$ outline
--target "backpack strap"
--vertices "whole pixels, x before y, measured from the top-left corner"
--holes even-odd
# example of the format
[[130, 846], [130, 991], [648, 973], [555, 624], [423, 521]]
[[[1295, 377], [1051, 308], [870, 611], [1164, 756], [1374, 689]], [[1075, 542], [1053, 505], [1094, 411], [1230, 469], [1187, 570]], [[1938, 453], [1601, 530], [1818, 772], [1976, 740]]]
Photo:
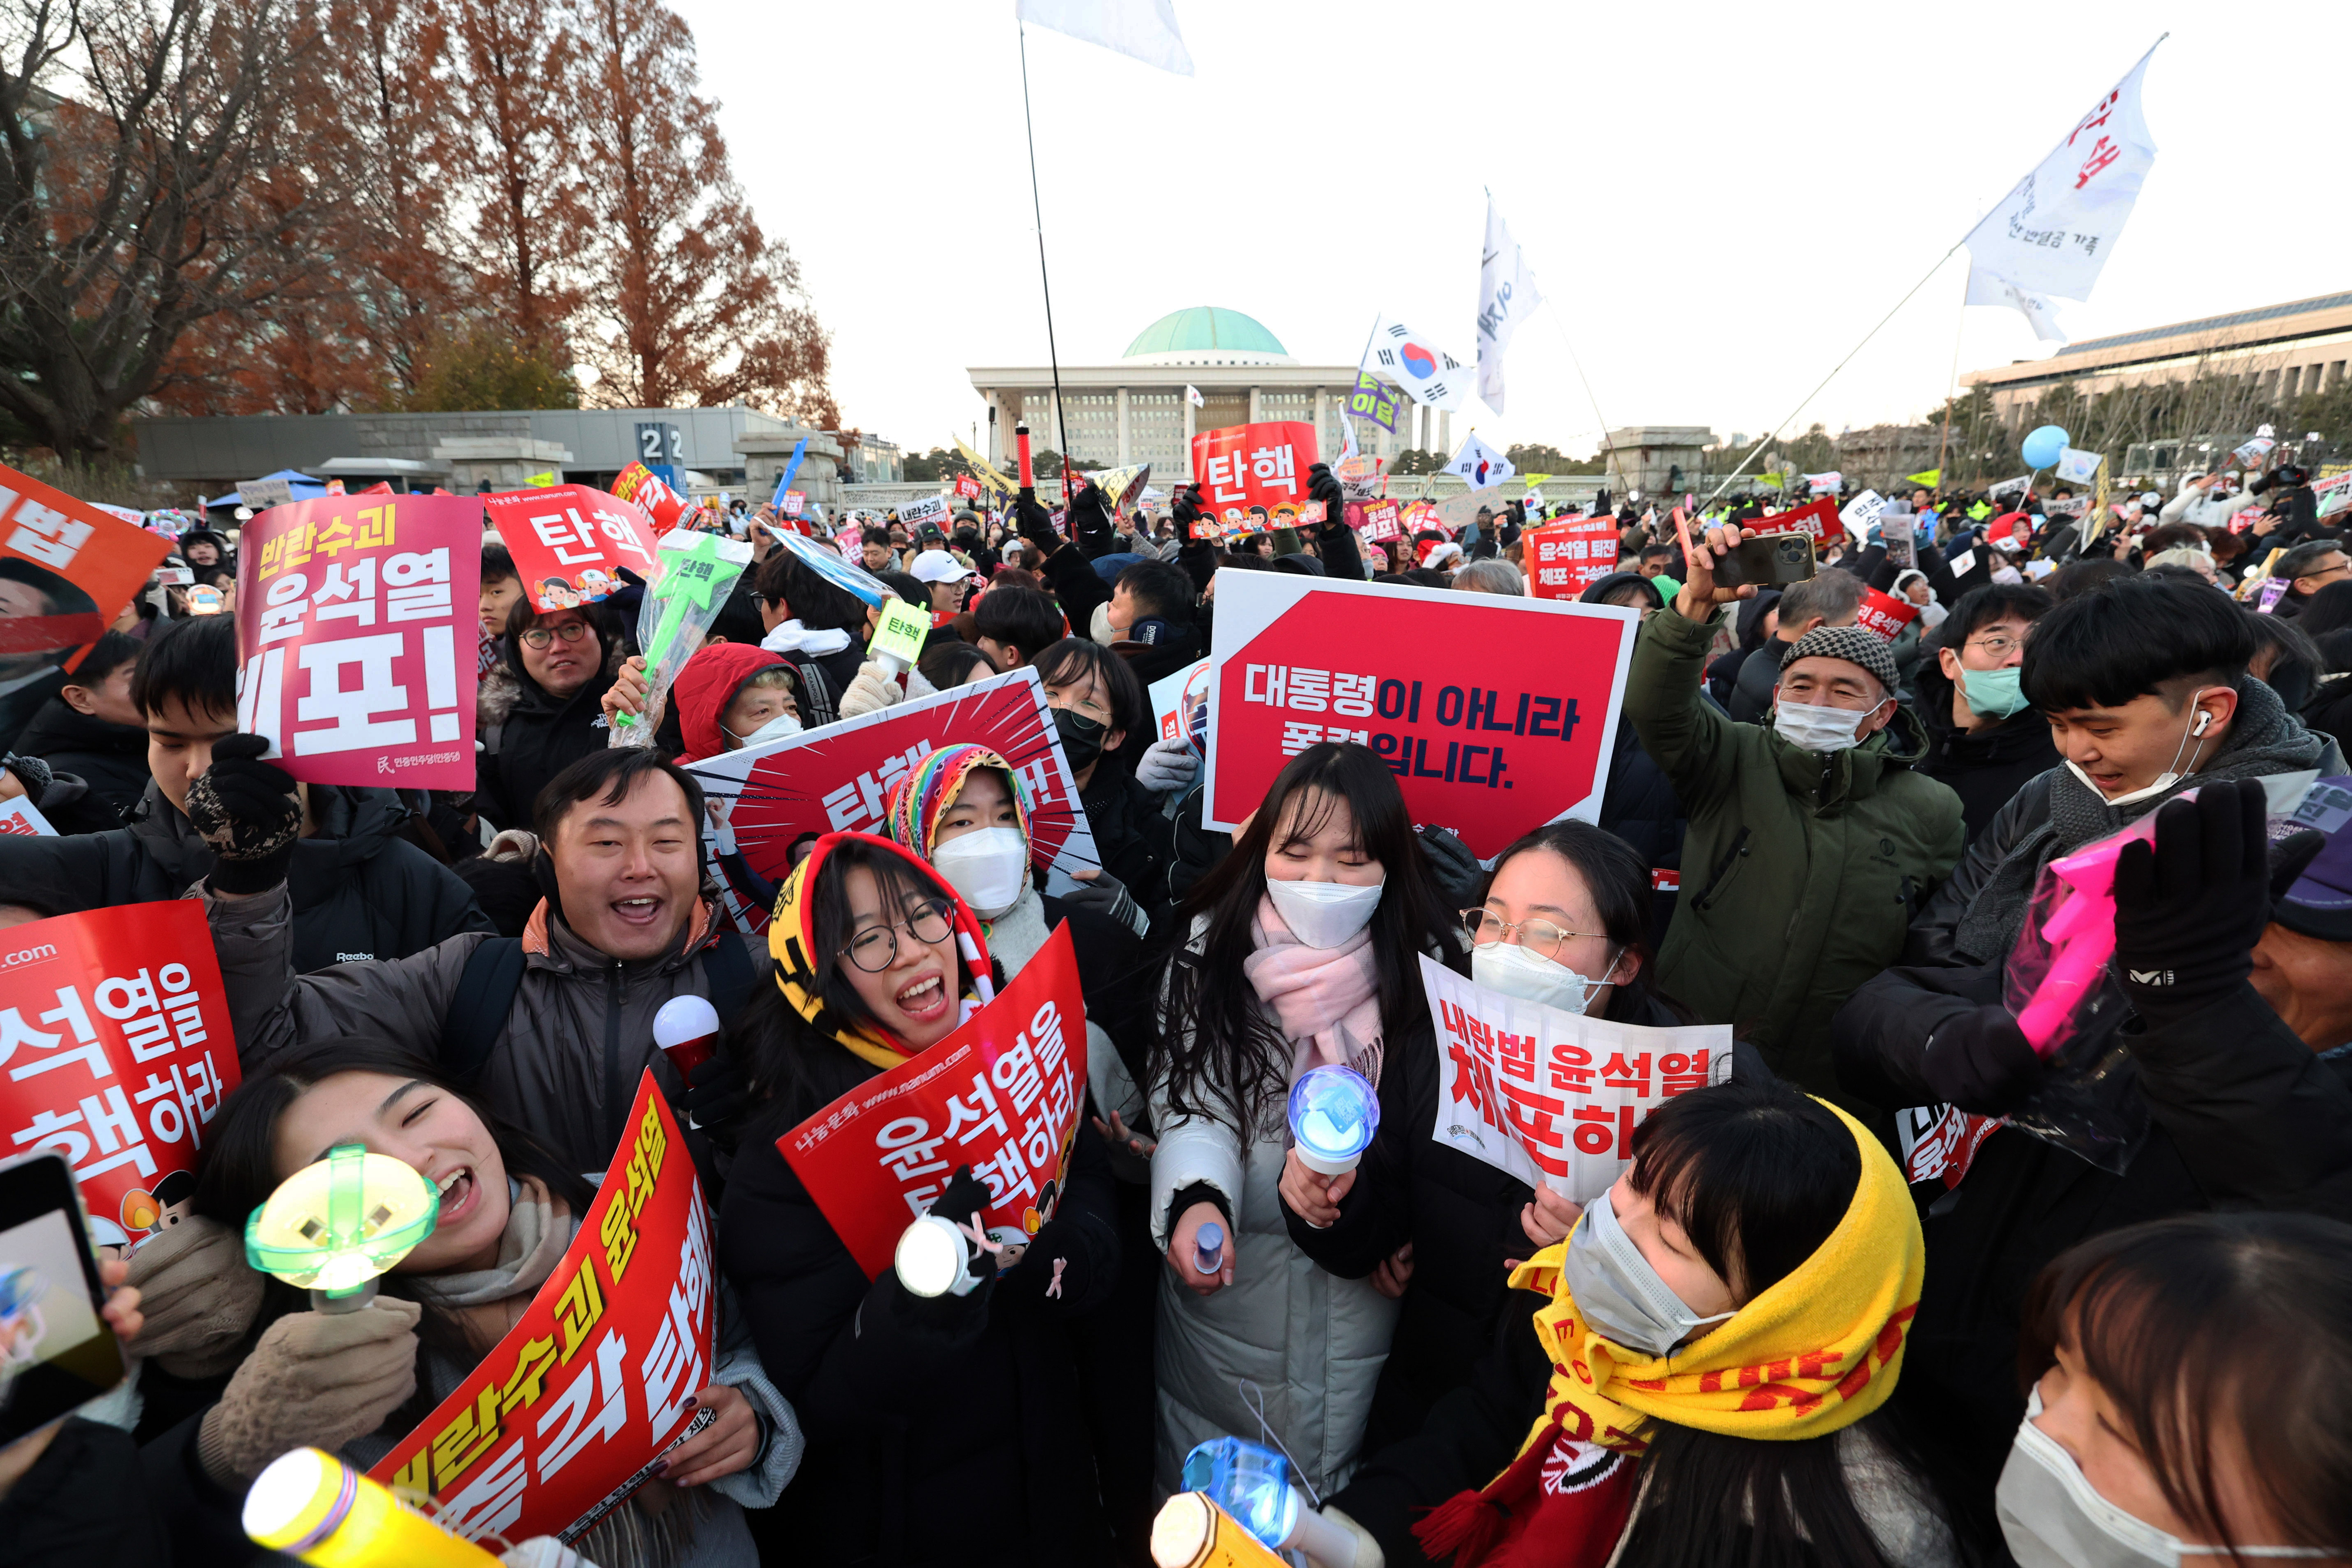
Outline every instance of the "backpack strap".
[[710, 989], [710, 998], [722, 1024], [730, 1024], [750, 998], [754, 977], [753, 967], [742, 943], [730, 931], [703, 953], [704, 972]]
[[457, 1089], [471, 1091], [486, 1067], [495, 1042], [503, 1031], [527, 964], [520, 938], [492, 936], [478, 944], [468, 955], [445, 1019], [439, 1061]]

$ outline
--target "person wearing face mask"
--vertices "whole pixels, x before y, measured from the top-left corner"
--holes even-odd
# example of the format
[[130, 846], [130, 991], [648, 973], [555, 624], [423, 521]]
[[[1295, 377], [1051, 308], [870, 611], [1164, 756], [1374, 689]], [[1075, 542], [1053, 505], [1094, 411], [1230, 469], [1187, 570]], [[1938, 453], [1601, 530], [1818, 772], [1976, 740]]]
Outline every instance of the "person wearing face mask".
[[[1181, 902], [1160, 1000], [1160, 1038], [1153, 1052], [1150, 1095], [1159, 1143], [1151, 1159], [1152, 1239], [1166, 1259], [1159, 1316], [1159, 1484], [1173, 1490], [1185, 1453], [1220, 1433], [1255, 1433], [1258, 1420], [1236, 1384], [1245, 1379], [1268, 1391], [1265, 1416], [1310, 1486], [1325, 1491], [1354, 1464], [1414, 1260], [1405, 1241], [1350, 1279], [1323, 1269], [1294, 1242], [1284, 1207], [1287, 1092], [1300, 1074], [1322, 1063], [1349, 1064], [1387, 1094], [1392, 1074], [1434, 1073], [1435, 1039], [1417, 967], [1421, 955], [1460, 957], [1443, 900], [1391, 771], [1365, 746], [1319, 743], [1288, 762], [1225, 857]], [[1224, 1238], [1204, 1270], [1200, 1237], [1210, 1224]]]
[[2023, 922], [2026, 902], [2049, 862], [2120, 830], [2190, 785], [2315, 770], [2331, 776], [2347, 770], [2333, 738], [2312, 733], [2249, 668], [2258, 648], [2244, 611], [2202, 584], [2127, 578], [2062, 602], [2034, 623], [2020, 669], [2021, 693], [2048, 723], [2060, 765], [2023, 787], [1971, 842], [1966, 855], [1916, 920], [1903, 955], [1906, 963], [1995, 964], [2006, 956]]
[[[211, 1124], [193, 1207], [206, 1221], [238, 1228], [283, 1181], [337, 1145], [354, 1143], [404, 1162], [442, 1188], [435, 1231], [384, 1276], [373, 1303], [338, 1315], [310, 1310], [304, 1293], [269, 1279], [243, 1300], [257, 1304], [258, 1334], [201, 1421], [195, 1452], [207, 1476], [223, 1487], [244, 1487], [277, 1457], [306, 1444], [331, 1449], [362, 1472], [382, 1459], [503, 1341], [563, 1258], [595, 1194], [592, 1179], [446, 1084], [429, 1062], [394, 1043], [362, 1035], [304, 1046], [232, 1092]], [[609, 1568], [674, 1563], [682, 1568], [753, 1568], [759, 1560], [743, 1511], [772, 1504], [797, 1467], [803, 1444], [793, 1409], [764, 1375], [742, 1307], [722, 1282], [716, 1304], [715, 1364], [696, 1401], [717, 1419], [666, 1455], [667, 1466], [577, 1543], [583, 1555]], [[221, 1269], [248, 1271], [240, 1248], [220, 1253]]]
[[1157, 797], [1136, 779], [1136, 760], [1151, 744], [1150, 711], [1141, 685], [1126, 661], [1100, 643], [1068, 637], [1042, 651], [1033, 661], [1044, 685], [1056, 730], [1093, 836], [1100, 871], [1072, 873], [1081, 885], [1067, 895], [1071, 902], [1119, 920], [1140, 936], [1149, 932], [1151, 916], [1165, 904], [1164, 875], [1172, 853], [1172, 827]]
[[1951, 788], [1961, 800], [1964, 830], [1971, 841], [2027, 783], [2058, 763], [2047, 721], [2027, 703], [2020, 685], [2026, 638], [2032, 623], [2054, 606], [2051, 594], [2041, 587], [1992, 585], [1963, 596], [1941, 626], [1926, 640], [1926, 656], [1916, 675], [1917, 709], [1929, 736], [1928, 750], [1918, 770]]
[[1417, 1432], [1371, 1457], [1323, 1510], [1378, 1546], [1388, 1567], [1518, 1568], [1730, 1568], [1758, 1563], [1829, 1568], [1958, 1568], [1990, 1531], [1981, 1500], [1959, 1495], [1930, 1456], [1932, 1438], [1887, 1403], [1916, 1359], [1906, 1340], [1925, 1268], [1918, 1223], [1892, 1160], [1857, 1122], [1782, 1083], [1738, 1077], [1667, 1101], [1635, 1129], [1624, 1174], [1581, 1211], [1570, 1236], [1517, 1267], [1510, 1284], [1539, 1295], [1539, 1310], [1505, 1323], [1467, 1384], [1441, 1399]]
[[[706, 758], [802, 733], [796, 673], [781, 654], [743, 643], [717, 643], [699, 647], [678, 672], [671, 694], [677, 706], [683, 748], [676, 759], [682, 767]], [[607, 716], [643, 715], [646, 694], [644, 657], [635, 654], [624, 663], [602, 701]]]
[[[1677, 517], [1686, 560], [1685, 585], [1671, 606], [1644, 622], [1630, 667], [1623, 713], [1670, 781], [1688, 821], [1675, 915], [1658, 961], [1658, 983], [1706, 1021], [1737, 1024], [1778, 1074], [1818, 1093], [1838, 1092], [1829, 1060], [1828, 1019], [1854, 989], [1898, 956], [1906, 923], [1958, 858], [1964, 840], [1958, 797], [1914, 768], [1926, 749], [1919, 722], [1894, 699], [1895, 672], [1885, 641], [1855, 626], [1815, 626], [1781, 650], [1769, 725], [1736, 723], [1703, 697], [1699, 677], [1718, 612], [1757, 591], [1719, 585], [1713, 564], [1746, 537], [1735, 525], [1696, 532]], [[1794, 589], [1781, 600], [1784, 626]], [[1768, 641], [1748, 664], [1772, 653]]]
[[2000, 1529], [2019, 1568], [2159, 1568], [2250, 1562], [2340, 1564], [2352, 1558], [2352, 1225], [2297, 1216], [2231, 1213], [2166, 1220], [2120, 1229], [2080, 1245], [2055, 1260], [2037, 1281], [2019, 1364], [2032, 1393], [1994, 1496]]
[[[1286, 1155], [1280, 1188], [1288, 1235], [1300, 1250], [1334, 1275], [1380, 1280], [1384, 1262], [1407, 1248], [1412, 1279], [1365, 1435], [1368, 1452], [1416, 1431], [1434, 1401], [1466, 1379], [1509, 1311], [1507, 1264], [1566, 1238], [1579, 1210], [1549, 1186], [1536, 1188], [1444, 1143], [1438, 1051], [1417, 1049], [1385, 1054], [1379, 1133], [1353, 1172], [1326, 1177], [1302, 1164], [1295, 1148]], [[1643, 1027], [1669, 1027], [1695, 1020], [1650, 987], [1649, 867], [1630, 846], [1588, 823], [1552, 823], [1517, 841], [1498, 855], [1479, 904], [1458, 913], [1473, 979], [1482, 987], [1561, 1009]], [[1747, 1052], [1740, 1071], [1769, 1076], [1759, 1059]]]
[[[1120, 1269], [1108, 1156], [1100, 1139], [1082, 1123], [1055, 1211], [1011, 1266], [987, 1267], [969, 1294], [915, 1297], [889, 1267], [871, 1280], [778, 1149], [778, 1142], [836, 1099], [946, 1040], [978, 1004], [994, 967], [979, 919], [934, 869], [898, 844], [867, 834], [838, 833], [824, 837], [785, 881], [768, 932], [773, 975], [730, 1030], [721, 1049], [750, 1082], [749, 1124], [719, 1207], [716, 1260], [740, 1296], [768, 1375], [793, 1405], [809, 1441], [801, 1473], [773, 1511], [771, 1539], [806, 1563], [1108, 1563], [1110, 1543], [1092, 1480], [1095, 1471], [1068, 1328], [1109, 1301]], [[969, 1165], [941, 1176], [939, 1211], [965, 1214], [987, 1200]]]

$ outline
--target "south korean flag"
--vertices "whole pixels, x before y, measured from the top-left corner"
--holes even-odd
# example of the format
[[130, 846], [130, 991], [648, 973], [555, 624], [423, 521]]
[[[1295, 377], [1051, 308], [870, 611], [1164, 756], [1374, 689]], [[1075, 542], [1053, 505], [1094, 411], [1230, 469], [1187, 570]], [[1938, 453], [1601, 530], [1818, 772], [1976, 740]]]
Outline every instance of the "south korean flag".
[[1384, 317], [1378, 323], [1360, 368], [1375, 373], [1402, 388], [1417, 402], [1446, 413], [1463, 408], [1474, 388], [1475, 373], [1428, 338]]

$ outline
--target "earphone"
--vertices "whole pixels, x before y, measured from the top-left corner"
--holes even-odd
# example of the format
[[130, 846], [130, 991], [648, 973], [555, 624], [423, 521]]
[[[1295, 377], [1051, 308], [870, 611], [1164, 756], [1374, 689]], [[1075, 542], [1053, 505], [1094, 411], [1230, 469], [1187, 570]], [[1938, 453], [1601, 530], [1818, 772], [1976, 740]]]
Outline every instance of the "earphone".
[[2212, 716], [2210, 712], [2200, 711], [2191, 732], [2192, 737], [2201, 737], [2210, 726]]

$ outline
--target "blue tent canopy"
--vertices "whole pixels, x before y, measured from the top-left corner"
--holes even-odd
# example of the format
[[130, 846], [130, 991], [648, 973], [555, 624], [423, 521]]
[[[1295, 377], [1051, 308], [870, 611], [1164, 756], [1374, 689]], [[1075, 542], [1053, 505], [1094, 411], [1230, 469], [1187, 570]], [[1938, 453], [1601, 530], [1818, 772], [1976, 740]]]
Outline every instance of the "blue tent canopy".
[[[316, 498], [326, 494], [325, 482], [295, 470], [289, 469], [261, 476], [268, 479], [283, 479], [289, 483], [293, 500]], [[208, 500], [205, 504], [207, 508], [241, 506], [245, 504], [239, 492], [234, 491], [223, 497]]]

